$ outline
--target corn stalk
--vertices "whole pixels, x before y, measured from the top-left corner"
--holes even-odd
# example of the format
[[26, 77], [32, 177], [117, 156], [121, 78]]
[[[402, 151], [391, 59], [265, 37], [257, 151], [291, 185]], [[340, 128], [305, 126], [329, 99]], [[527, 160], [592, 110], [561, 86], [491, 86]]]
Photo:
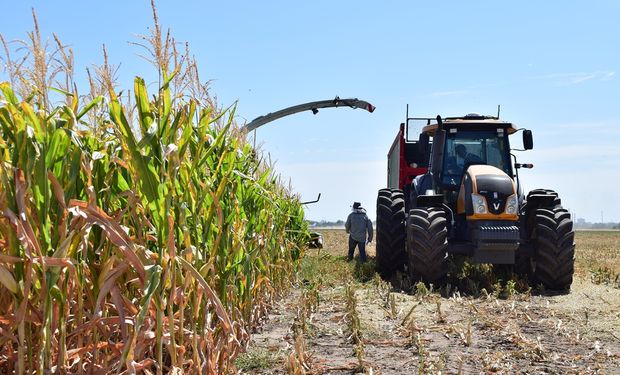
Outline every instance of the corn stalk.
[[105, 97], [97, 96], [85, 103], [76, 92], [62, 91], [63, 104], [52, 107], [36, 98], [42, 95], [18, 96], [10, 83], [0, 83], [0, 372], [21, 374], [51, 370], [70, 373], [115, 372], [136, 373], [146, 369], [159, 373], [182, 370], [186, 372], [218, 374], [233, 371], [232, 362], [247, 342], [249, 330], [258, 320], [265, 304], [290, 283], [302, 255], [307, 230], [300, 201], [288, 191], [238, 130], [234, 122], [234, 107], [222, 111], [197, 97], [172, 95], [170, 86], [181, 70], [176, 65], [172, 71], [161, 69], [162, 83], [155, 95], [149, 96], [143, 79], [136, 77], [133, 90], [135, 107], [123, 104], [111, 85]]

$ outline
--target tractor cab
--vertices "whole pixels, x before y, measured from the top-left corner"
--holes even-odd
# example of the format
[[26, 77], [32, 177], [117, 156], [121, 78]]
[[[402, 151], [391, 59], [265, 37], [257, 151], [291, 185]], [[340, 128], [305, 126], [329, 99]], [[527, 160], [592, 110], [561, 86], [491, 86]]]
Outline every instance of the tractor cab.
[[428, 124], [421, 130], [424, 135], [432, 140], [432, 151], [429, 156], [431, 166], [427, 174], [418, 176], [412, 180], [411, 195], [412, 207], [428, 204], [428, 195], [442, 195], [449, 207], [455, 208], [463, 180], [470, 166], [475, 165], [485, 165], [492, 166], [498, 169], [497, 173], [511, 180], [516, 177], [511, 160], [509, 135], [514, 134], [517, 130], [512, 123], [501, 121], [497, 117], [481, 116], [474, 113], [463, 117], [452, 117], [440, 121], [428, 119]]
[[505, 135], [504, 129], [500, 128], [487, 130], [475, 130], [466, 129], [452, 128], [447, 132], [445, 142], [442, 172], [439, 177], [441, 186], [449, 190], [458, 189], [464, 173], [470, 165], [475, 165], [482, 164], [494, 166], [503, 171], [509, 176], [512, 176], [512, 168], [510, 158], [508, 139]]
[[432, 155], [433, 171], [437, 176], [436, 181], [439, 188], [447, 190], [458, 190], [462, 178], [465, 172], [470, 165], [482, 164], [494, 166], [503, 171], [507, 175], [513, 178], [512, 164], [510, 158], [510, 152], [509, 135], [517, 131], [513, 124], [492, 118], [475, 115], [469, 115], [462, 118], [447, 118], [439, 123], [434, 123], [427, 126], [422, 131], [434, 138], [435, 144]]

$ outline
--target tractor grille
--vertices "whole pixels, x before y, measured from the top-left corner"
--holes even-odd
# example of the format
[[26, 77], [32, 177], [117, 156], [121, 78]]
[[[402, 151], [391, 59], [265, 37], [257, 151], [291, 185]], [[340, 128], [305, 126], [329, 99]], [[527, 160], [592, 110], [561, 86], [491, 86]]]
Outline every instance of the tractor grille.
[[515, 252], [519, 246], [520, 232], [518, 226], [479, 226], [477, 233], [477, 245], [474, 251], [473, 261], [479, 263], [506, 264], [514, 264], [515, 258]]
[[478, 240], [482, 242], [518, 242], [520, 238], [520, 232], [518, 226], [480, 226], [478, 234]]

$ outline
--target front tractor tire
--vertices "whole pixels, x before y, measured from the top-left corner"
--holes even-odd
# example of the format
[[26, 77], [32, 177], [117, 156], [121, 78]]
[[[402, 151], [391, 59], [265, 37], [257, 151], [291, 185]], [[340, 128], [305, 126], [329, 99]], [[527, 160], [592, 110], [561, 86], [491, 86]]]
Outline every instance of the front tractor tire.
[[537, 198], [544, 196], [553, 196], [553, 202], [547, 206], [550, 207], [561, 208], [561, 200], [559, 197], [558, 193], [553, 190], [547, 189], [543, 189], [539, 189], [535, 189], [529, 192], [525, 201], [529, 202], [536, 201]]
[[409, 261], [408, 265], [410, 276], [413, 281], [422, 281], [429, 284], [440, 285], [444, 282], [447, 274], [447, 250], [448, 246], [447, 237], [448, 232], [446, 215], [442, 209], [436, 208], [415, 208], [410, 211], [407, 221], [407, 253]]
[[574, 268], [574, 258], [575, 248], [573, 223], [569, 212], [559, 206], [549, 208], [540, 208], [535, 210], [534, 215], [535, 224], [532, 236], [532, 243], [536, 251], [531, 261], [532, 269], [535, 281], [540, 283], [546, 288], [552, 290], [565, 291], [569, 290], [573, 280]]
[[393, 276], [397, 270], [402, 269], [406, 263], [405, 242], [405, 205], [402, 191], [389, 189], [380, 189], [378, 195], [377, 201], [376, 256], [376, 270], [385, 278], [389, 278]]

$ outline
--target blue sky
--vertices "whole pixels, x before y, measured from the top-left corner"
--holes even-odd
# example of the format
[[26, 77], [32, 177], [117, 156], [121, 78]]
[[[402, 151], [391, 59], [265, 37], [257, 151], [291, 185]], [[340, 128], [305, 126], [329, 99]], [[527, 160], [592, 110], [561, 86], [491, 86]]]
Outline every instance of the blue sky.
[[[257, 130], [257, 143], [277, 161], [276, 167], [306, 201], [322, 193], [321, 202], [308, 207], [307, 216], [312, 219], [345, 219], [353, 201], [361, 201], [373, 218], [377, 190], [386, 185], [386, 155], [409, 103], [411, 116], [452, 116], [475, 112], [495, 115], [498, 104], [502, 106], [501, 118], [533, 130], [535, 149], [517, 155], [521, 162], [533, 162], [536, 168], [520, 173], [526, 190], [542, 187], [558, 190], [567, 209], [589, 221], [620, 221], [620, 105], [620, 50], [618, 46], [620, 1], [523, 1], [519, 2], [465, 1], [338, 1], [159, 1], [157, 5], [161, 25], [170, 28], [178, 42], [188, 42], [198, 61], [203, 79], [212, 79], [212, 92], [223, 106], [238, 102], [237, 113], [239, 123], [276, 110], [307, 101], [352, 97], [368, 100], [378, 108], [372, 115], [362, 110], [324, 109], [316, 115], [301, 113], [266, 125]], [[3, 1], [0, 29], [6, 40], [23, 39], [31, 28], [31, 7], [35, 8], [45, 39], [55, 33], [75, 51], [78, 76], [85, 77], [84, 68], [102, 62], [101, 45], [106, 44], [111, 62], [120, 64], [119, 77], [121, 85], [130, 88], [135, 74], [155, 83], [153, 69], [137, 55], [143, 52], [133, 44], [137, 34], [146, 34], [152, 23], [149, 1], [102, 2], [54, 1]]]

